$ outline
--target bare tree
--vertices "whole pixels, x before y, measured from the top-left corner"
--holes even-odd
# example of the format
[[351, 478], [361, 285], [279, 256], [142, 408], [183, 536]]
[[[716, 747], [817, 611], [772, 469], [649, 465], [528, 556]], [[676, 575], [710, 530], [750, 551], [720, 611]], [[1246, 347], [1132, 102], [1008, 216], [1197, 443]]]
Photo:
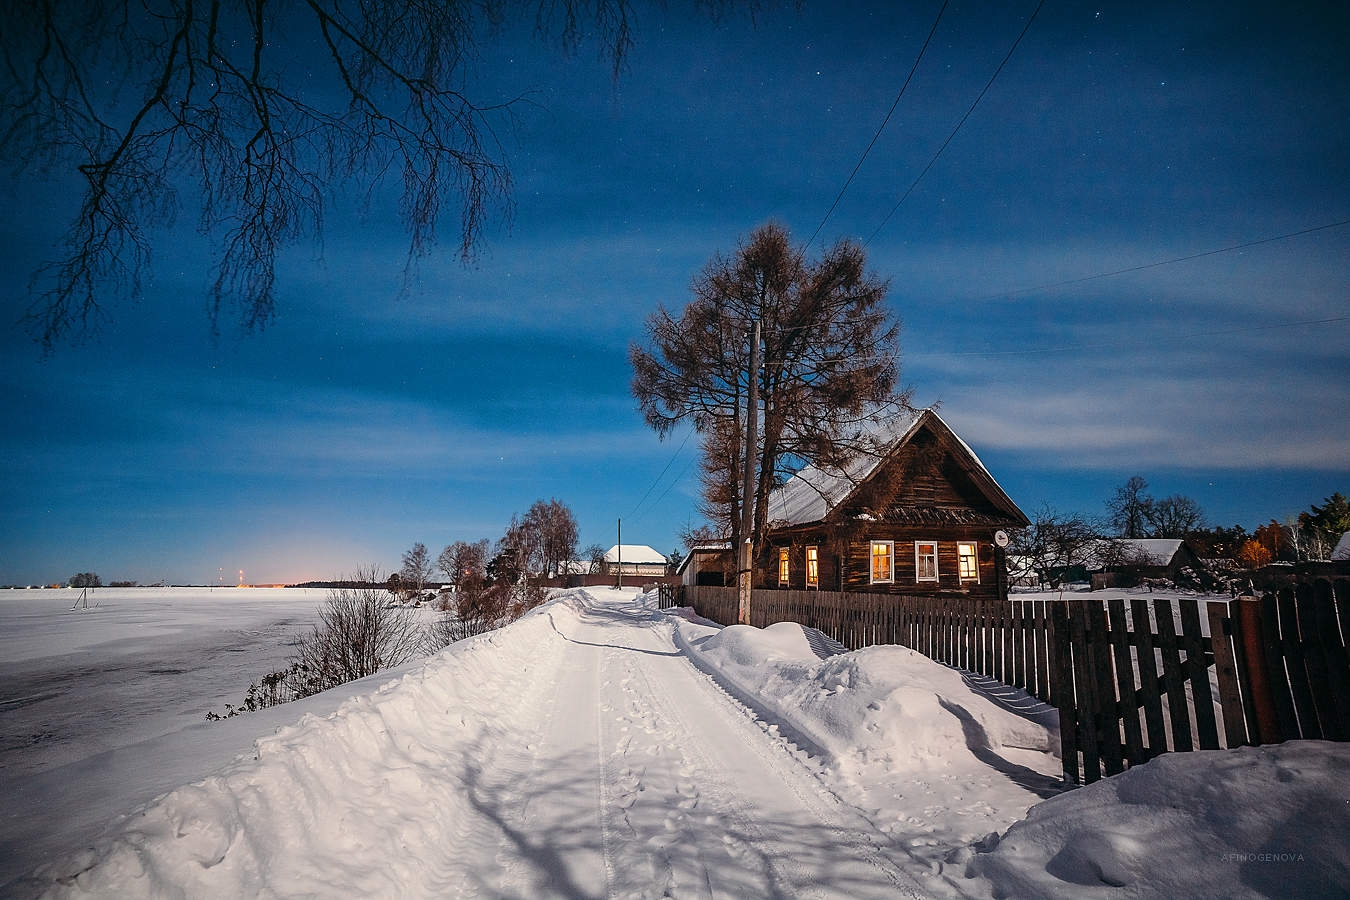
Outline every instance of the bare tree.
[[575, 558], [578, 533], [575, 517], [567, 506], [556, 499], [535, 501], [523, 517], [514, 514], [498, 544], [500, 550], [513, 549], [522, 574], [549, 577], [559, 574], [564, 564]]
[[536, 556], [534, 562], [538, 569], [546, 578], [561, 574], [564, 566], [572, 561], [577, 555], [578, 525], [571, 509], [557, 499], [535, 501], [526, 515], [538, 537], [535, 548]]
[[420, 542], [416, 542], [411, 548], [402, 554], [402, 567], [400, 571], [401, 580], [406, 590], [420, 596], [430, 577], [432, 570], [432, 563], [426, 546]]
[[476, 577], [480, 579], [485, 578], [490, 545], [486, 538], [476, 542], [457, 541], [447, 546], [438, 557], [437, 566], [451, 584], [458, 588], [468, 579]]
[[[852, 241], [840, 241], [816, 261], [808, 261], [782, 226], [772, 223], [756, 228], [731, 257], [715, 256], [692, 282], [693, 298], [678, 318], [662, 307], [647, 320], [648, 346], [632, 345], [633, 390], [648, 424], [663, 437], [682, 423], [692, 424], [704, 440], [704, 503], [710, 519], [738, 545], [746, 536], [757, 549], [767, 525], [769, 492], [806, 459], [824, 468], [843, 467], [859, 453], [876, 452], [875, 433], [899, 411], [909, 409], [909, 394], [897, 389], [899, 324], [884, 303], [889, 284], [867, 270], [864, 250]], [[747, 438], [744, 411], [752, 377], [758, 378], [760, 430], [754, 454], [754, 485], [747, 499], [735, 475]], [[749, 364], [752, 322], [762, 325], [761, 367], [753, 376]], [[747, 501], [754, 510], [750, 534], [742, 536], [739, 518]]]
[[1183, 538], [1189, 533], [1203, 526], [1204, 514], [1198, 503], [1192, 498], [1182, 495], [1173, 495], [1159, 500], [1151, 500], [1145, 512], [1148, 525], [1148, 536], [1156, 538]]
[[541, 39], [572, 49], [584, 35], [597, 40], [617, 73], [633, 40], [631, 0], [448, 0], [434, 3], [325, 0], [48, 0], [5, 3], [0, 42], [0, 154], [29, 172], [80, 173], [78, 205], [59, 256], [37, 271], [26, 322], [44, 346], [88, 332], [112, 297], [136, 296], [151, 252], [149, 228], [163, 224], [179, 209], [179, 193], [196, 197], [197, 227], [219, 247], [207, 308], [214, 328], [224, 305], [238, 306], [245, 327], [262, 328], [276, 308], [275, 268], [278, 252], [299, 240], [321, 236], [326, 201], [354, 193], [375, 200], [387, 180], [400, 182], [399, 207], [409, 240], [405, 276], [435, 243], [444, 213], [456, 217], [459, 253], [471, 255], [493, 210], [509, 213], [509, 174], [494, 132], [519, 101], [484, 104], [464, 88], [482, 41], [515, 15], [532, 20]]
[[1110, 542], [1102, 539], [1098, 529], [1082, 515], [1061, 513], [1044, 503], [1031, 517], [1031, 525], [1013, 532], [1008, 551], [1009, 555], [1025, 557], [1037, 573], [1048, 582], [1051, 588], [1058, 588], [1074, 571], [1098, 564], [1109, 551]]
[[1137, 475], [1131, 477], [1126, 483], [1117, 489], [1106, 504], [1111, 526], [1119, 536], [1127, 538], [1138, 538], [1145, 537], [1147, 533], [1149, 511], [1153, 501], [1147, 493], [1148, 485], [1145, 479]]
[[606, 548], [594, 543], [581, 550], [581, 558], [588, 562], [588, 573], [593, 574], [608, 574], [609, 566], [605, 556]]

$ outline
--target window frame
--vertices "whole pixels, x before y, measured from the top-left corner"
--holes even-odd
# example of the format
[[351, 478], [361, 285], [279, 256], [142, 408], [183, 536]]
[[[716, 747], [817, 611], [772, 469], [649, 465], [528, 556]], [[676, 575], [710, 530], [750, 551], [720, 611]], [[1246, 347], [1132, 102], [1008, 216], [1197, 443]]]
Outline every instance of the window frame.
[[[895, 580], [895, 568], [894, 541], [886, 540], [872, 540], [869, 546], [869, 584], [893, 584]], [[887, 548], [886, 556], [889, 572], [886, 578], [877, 578], [876, 564], [878, 555], [876, 551], [878, 546], [883, 546]]]
[[[940, 583], [939, 553], [939, 542], [935, 540], [916, 540], [914, 544], [915, 564], [915, 583]], [[932, 562], [932, 576], [923, 575], [920, 560], [931, 556]], [[931, 547], [931, 554], [921, 552], [921, 548]]]
[[[978, 541], [958, 541], [957, 546], [957, 569], [959, 581], [963, 583], [980, 583], [980, 575]], [[962, 552], [965, 547], [970, 549], [968, 556], [973, 565], [973, 574], [967, 576], [962, 570], [962, 560], [967, 557]]]
[[778, 574], [778, 583], [781, 588], [790, 585], [790, 577], [791, 573], [790, 562], [790, 547], [779, 547]]
[[805, 585], [807, 589], [819, 589], [819, 547], [815, 545], [807, 545], [805, 552], [805, 562], [806, 566]]

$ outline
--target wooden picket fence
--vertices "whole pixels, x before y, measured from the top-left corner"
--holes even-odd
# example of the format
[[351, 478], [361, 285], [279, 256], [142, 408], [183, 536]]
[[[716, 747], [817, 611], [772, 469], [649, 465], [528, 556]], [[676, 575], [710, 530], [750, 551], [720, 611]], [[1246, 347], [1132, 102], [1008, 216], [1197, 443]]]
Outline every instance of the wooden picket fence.
[[1052, 609], [1052, 632], [1066, 637], [1056, 642], [1054, 684], [1063, 687], [1057, 694], [1066, 779], [1091, 782], [1169, 751], [1228, 748], [1298, 739], [1350, 740], [1350, 664], [1347, 660], [1347, 626], [1350, 622], [1350, 580], [1320, 580], [1256, 597], [1203, 603], [1197, 600], [1133, 599], [1075, 599]]
[[[1350, 741], [1350, 579], [1320, 580], [1255, 598], [1208, 602], [1145, 597], [1103, 599], [1081, 595], [1061, 601], [978, 601], [957, 597], [896, 596], [808, 591], [754, 591], [750, 623], [759, 627], [778, 621], [795, 621], [818, 629], [852, 650], [879, 643], [912, 647], [935, 660], [1018, 687], [1059, 708], [1065, 780], [1090, 783], [1170, 751], [1225, 748], [1303, 738]], [[700, 616], [723, 623], [736, 621], [735, 588], [662, 586], [661, 605], [691, 605]]]
[[[760, 628], [779, 621], [794, 621], [817, 629], [851, 650], [884, 643], [908, 646], [935, 660], [1018, 687], [1043, 700], [1053, 703], [1049, 626], [1049, 611], [1053, 601], [1012, 600], [1008, 602], [937, 596], [889, 595], [797, 590], [755, 590], [752, 595], [750, 624]], [[737, 596], [735, 587], [672, 586], [661, 588], [661, 606], [688, 605], [700, 616], [722, 624], [737, 621]]]

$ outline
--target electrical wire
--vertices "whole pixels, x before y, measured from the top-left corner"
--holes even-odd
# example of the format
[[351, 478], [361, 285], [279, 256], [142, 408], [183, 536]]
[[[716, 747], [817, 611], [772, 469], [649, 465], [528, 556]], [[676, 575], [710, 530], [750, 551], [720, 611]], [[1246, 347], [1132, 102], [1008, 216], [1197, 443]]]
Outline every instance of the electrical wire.
[[[659, 474], [649, 486], [644, 494], [626, 518], [633, 518], [657, 485], [676, 460], [691, 436], [696, 432], [692, 426], [687, 432], [679, 445]], [[662, 494], [662, 498], [666, 495]]]
[[808, 248], [812, 245], [824, 226], [835, 210], [896, 110], [929, 46], [950, 1], [944, 0], [936, 18], [907, 76], [890, 109], [877, 129], [873, 137], [822, 219], [804, 246]]
[[1350, 219], [1306, 228], [1301, 230], [1183, 256], [1065, 280], [986, 296], [978, 299], [989, 300], [1012, 297], [1028, 293], [1051, 290], [1062, 287], [1198, 259], [1248, 248], [1340, 227], [1350, 225]]
[[1045, 4], [1045, 0], [1040, 0], [1035, 10], [1003, 59], [987, 83], [944, 142], [923, 169], [869, 237], [863, 243], [863, 247], [868, 247], [933, 166], [972, 114], [991, 87], [1018, 47]]

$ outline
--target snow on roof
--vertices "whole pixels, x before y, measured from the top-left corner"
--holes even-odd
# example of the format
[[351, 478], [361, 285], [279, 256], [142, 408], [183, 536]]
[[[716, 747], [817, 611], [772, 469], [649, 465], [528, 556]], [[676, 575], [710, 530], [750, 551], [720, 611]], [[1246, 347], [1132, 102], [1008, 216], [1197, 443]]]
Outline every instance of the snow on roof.
[[648, 545], [613, 545], [605, 554], [605, 560], [610, 563], [616, 563], [621, 562], [635, 564], [667, 564], [666, 556]]
[[845, 500], [859, 484], [870, 476], [896, 447], [903, 443], [913, 432], [927, 410], [919, 410], [908, 416], [901, 416], [886, 424], [885, 431], [877, 435], [885, 447], [878, 454], [860, 456], [844, 469], [831, 471], [808, 464], [769, 495], [768, 521], [775, 524], [797, 525], [821, 520], [835, 507]]
[[1331, 560], [1350, 560], [1350, 532], [1346, 532], [1341, 537], [1331, 555]]
[[825, 470], [809, 464], [769, 495], [768, 522], [778, 525], [800, 525], [822, 520], [833, 509], [843, 503], [861, 483], [868, 479], [893, 452], [910, 440], [926, 419], [936, 420], [969, 456], [972, 464], [987, 477], [997, 491], [1006, 495], [967, 443], [949, 427], [933, 409], [925, 408], [891, 419], [874, 434], [881, 449], [877, 454], [861, 456], [843, 470]]
[[1136, 561], [1141, 564], [1150, 565], [1166, 565], [1170, 563], [1184, 542], [1180, 539], [1131, 539], [1127, 538], [1120, 541], [1128, 550], [1132, 550]]

